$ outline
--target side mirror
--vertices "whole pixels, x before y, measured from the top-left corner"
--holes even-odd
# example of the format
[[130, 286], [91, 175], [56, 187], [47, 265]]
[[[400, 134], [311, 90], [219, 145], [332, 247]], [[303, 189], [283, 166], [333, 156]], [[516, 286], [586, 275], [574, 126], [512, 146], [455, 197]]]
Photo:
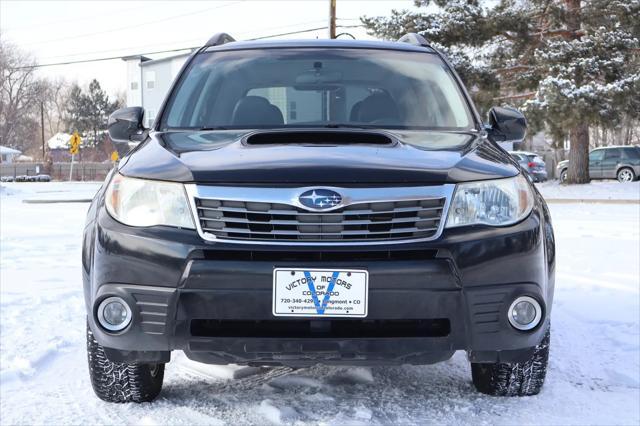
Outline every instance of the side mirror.
[[526, 119], [522, 113], [515, 109], [502, 107], [492, 107], [488, 114], [490, 128], [488, 130], [490, 137], [497, 142], [519, 142], [523, 140], [525, 136], [527, 127]]
[[117, 143], [142, 142], [146, 137], [146, 130], [143, 125], [144, 110], [140, 107], [129, 107], [118, 109], [109, 116], [108, 123], [108, 129], [109, 135], [112, 141]]

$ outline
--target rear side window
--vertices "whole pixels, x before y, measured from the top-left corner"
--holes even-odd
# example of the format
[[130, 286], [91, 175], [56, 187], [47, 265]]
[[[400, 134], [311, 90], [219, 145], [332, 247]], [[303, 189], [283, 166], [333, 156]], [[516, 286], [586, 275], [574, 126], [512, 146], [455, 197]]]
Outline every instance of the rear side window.
[[622, 156], [621, 155], [620, 149], [607, 149], [606, 151], [605, 149], [605, 154], [604, 158], [607, 159], [618, 159]]
[[629, 147], [631, 148], [626, 148], [622, 149], [622, 153], [623, 153], [622, 157], [625, 159], [636, 160], [640, 159], [640, 148], [636, 147]]
[[514, 160], [519, 161], [523, 160], [522, 159], [518, 154], [510, 154]]
[[599, 161], [603, 159], [604, 155], [604, 150], [600, 149], [601, 150], [596, 150], [591, 152], [589, 155], [589, 160], [592, 161]]

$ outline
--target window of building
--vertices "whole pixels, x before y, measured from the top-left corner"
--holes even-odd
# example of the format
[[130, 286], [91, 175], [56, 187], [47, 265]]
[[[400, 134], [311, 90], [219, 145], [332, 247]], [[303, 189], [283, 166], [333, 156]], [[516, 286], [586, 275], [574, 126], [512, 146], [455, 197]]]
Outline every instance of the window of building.
[[155, 71], [147, 71], [145, 75], [146, 84], [146, 88], [149, 89], [153, 89], [155, 86], [156, 75]]
[[135, 81], [130, 83], [132, 84], [130, 86], [132, 91], [133, 90], [138, 90], [138, 83], [139, 82]]

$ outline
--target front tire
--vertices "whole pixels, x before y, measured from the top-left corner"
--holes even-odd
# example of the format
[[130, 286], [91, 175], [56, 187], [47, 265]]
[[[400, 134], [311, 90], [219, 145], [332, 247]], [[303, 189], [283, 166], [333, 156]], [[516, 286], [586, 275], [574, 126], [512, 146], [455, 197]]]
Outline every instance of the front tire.
[[104, 349], [96, 340], [91, 330], [87, 324], [87, 347], [90, 378], [94, 392], [102, 400], [115, 403], [136, 402], [136, 403], [153, 401], [161, 391], [164, 373], [164, 364], [131, 364], [111, 362], [106, 356]]
[[529, 396], [538, 394], [544, 383], [548, 363], [550, 340], [550, 330], [547, 331], [543, 339], [536, 347], [531, 357], [523, 362], [510, 364], [504, 363], [471, 363], [473, 384], [479, 392], [493, 396]]
[[617, 180], [622, 183], [631, 182], [635, 181], [636, 177], [634, 171], [630, 168], [621, 168], [617, 173]]

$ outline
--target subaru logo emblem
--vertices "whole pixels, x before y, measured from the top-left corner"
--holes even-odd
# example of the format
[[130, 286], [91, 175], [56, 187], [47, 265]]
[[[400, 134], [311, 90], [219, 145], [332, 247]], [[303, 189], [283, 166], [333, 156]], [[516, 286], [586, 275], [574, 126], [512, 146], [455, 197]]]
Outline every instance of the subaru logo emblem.
[[324, 210], [336, 207], [342, 202], [342, 196], [338, 193], [334, 191], [326, 189], [312, 189], [314, 190], [309, 190], [303, 193], [299, 196], [299, 201], [303, 206], [313, 210]]

